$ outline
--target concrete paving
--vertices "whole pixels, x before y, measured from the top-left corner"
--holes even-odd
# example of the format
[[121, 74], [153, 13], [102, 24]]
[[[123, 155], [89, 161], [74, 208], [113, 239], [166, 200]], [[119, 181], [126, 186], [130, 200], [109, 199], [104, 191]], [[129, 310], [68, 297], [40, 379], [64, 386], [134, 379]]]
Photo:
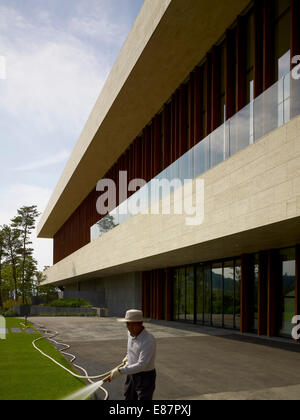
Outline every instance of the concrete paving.
[[[157, 377], [157, 385], [154, 397], [158, 400], [257, 400], [261, 399], [274, 400], [300, 400], [300, 345], [287, 340], [259, 338], [251, 335], [242, 335], [229, 330], [214, 329], [172, 322], [169, 323], [154, 321], [145, 323], [146, 328], [157, 338], [157, 357], [156, 361]], [[117, 322], [115, 318], [55, 318], [35, 317], [29, 321], [58, 331], [58, 339], [71, 345], [70, 352], [77, 356], [76, 363], [85, 367], [91, 376], [108, 371], [120, 363], [126, 353], [127, 341], [127, 333], [126, 326]], [[110, 400], [122, 400], [124, 379], [122, 378], [105, 385], [110, 395]], [[97, 392], [98, 399], [103, 399], [103, 392]]]

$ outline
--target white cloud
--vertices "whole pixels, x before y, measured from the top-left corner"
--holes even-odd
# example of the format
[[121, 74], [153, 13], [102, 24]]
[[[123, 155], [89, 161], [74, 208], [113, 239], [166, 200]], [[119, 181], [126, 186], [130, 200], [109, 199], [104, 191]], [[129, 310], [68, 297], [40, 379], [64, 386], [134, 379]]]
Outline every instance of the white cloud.
[[20, 167], [12, 169], [15, 171], [29, 171], [39, 169], [58, 164], [59, 163], [66, 161], [69, 157], [70, 156], [70, 152], [64, 150], [56, 155], [48, 157], [48, 158], [33, 162], [30, 163]]
[[0, 54], [5, 57], [7, 81], [2, 86], [0, 98], [0, 108], [17, 121], [21, 120], [22, 124], [40, 131], [45, 135], [55, 132], [68, 133], [76, 142], [109, 72], [110, 64], [105, 54], [96, 51], [85, 43], [72, 32], [68, 32], [53, 26], [47, 13], [40, 11], [35, 25], [14, 9], [7, 7], [0, 7], [0, 41], [1, 49]]

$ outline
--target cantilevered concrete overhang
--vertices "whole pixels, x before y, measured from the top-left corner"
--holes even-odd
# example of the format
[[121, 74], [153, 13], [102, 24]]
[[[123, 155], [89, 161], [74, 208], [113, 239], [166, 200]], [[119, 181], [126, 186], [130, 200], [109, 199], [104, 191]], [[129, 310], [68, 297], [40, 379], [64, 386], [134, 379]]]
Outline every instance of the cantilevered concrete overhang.
[[137, 215], [69, 256], [46, 271], [47, 283], [62, 285], [76, 281], [104, 277], [127, 272], [142, 271], [234, 257], [247, 253], [254, 253], [259, 251], [294, 246], [300, 242], [300, 116], [291, 121], [202, 175], [205, 184], [204, 223], [198, 226], [186, 226], [185, 215]]
[[[52, 238], [114, 163], [188, 75], [192, 68], [196, 66], [213, 44], [217, 42], [236, 17], [248, 4], [250, 0], [145, 0], [144, 4], [85, 126], [82, 133], [58, 183], [38, 226], [38, 237]], [[72, 124], [72, 120], [65, 123]]]

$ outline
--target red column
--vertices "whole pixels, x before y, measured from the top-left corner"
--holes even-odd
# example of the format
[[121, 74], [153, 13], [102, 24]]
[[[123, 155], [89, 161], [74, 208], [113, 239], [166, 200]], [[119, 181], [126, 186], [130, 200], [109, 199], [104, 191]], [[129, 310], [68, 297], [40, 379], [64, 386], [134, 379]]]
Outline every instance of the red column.
[[267, 332], [269, 337], [277, 336], [278, 332], [278, 321], [280, 304], [279, 300], [280, 274], [280, 262], [277, 251], [272, 250], [268, 252], [268, 321]]
[[175, 135], [176, 127], [176, 98], [175, 93], [172, 97], [171, 104], [171, 165], [176, 159], [176, 133]]
[[166, 169], [171, 163], [171, 105], [167, 103], [164, 107], [163, 116], [163, 133], [164, 131], [163, 140], [163, 169]]
[[188, 96], [189, 118], [189, 127], [188, 150], [190, 150], [195, 144], [195, 110], [194, 112], [195, 104], [195, 72], [190, 73], [190, 79], [188, 85]]
[[264, 58], [263, 37], [264, 34], [263, 29], [263, 2], [260, 0], [255, 0], [254, 7], [254, 26], [255, 46], [255, 50], [254, 55], [255, 53], [254, 76], [254, 94], [255, 98], [259, 96], [263, 91], [263, 56]]
[[218, 46], [214, 46], [212, 50], [212, 120], [211, 127], [212, 131], [219, 127], [221, 122], [220, 105], [220, 91], [221, 93], [220, 84], [221, 83], [220, 76], [220, 51]]
[[187, 150], [187, 95], [187, 87], [186, 85], [182, 85], [179, 90], [178, 94], [179, 104], [179, 121], [178, 144], [179, 142], [178, 158], [185, 154]]
[[247, 81], [246, 76], [247, 58], [246, 54], [247, 50], [247, 31], [246, 20], [245, 16], [239, 16], [237, 21], [236, 44], [236, 99], [236, 113], [246, 106], [247, 100]]
[[201, 97], [204, 93], [205, 92], [201, 92], [201, 85], [202, 87], [201, 81], [203, 77], [203, 70], [199, 67], [195, 68], [194, 79], [194, 133], [194, 145], [195, 145], [202, 140], [203, 135], [202, 118], [203, 107], [202, 106], [202, 101]]
[[232, 117], [235, 113], [235, 95], [236, 73], [236, 30], [227, 30], [226, 35], [226, 81], [225, 94], [226, 100], [225, 98], [226, 108], [226, 120]]
[[263, 90], [267, 90], [270, 86], [274, 84], [275, 80], [274, 57], [274, 26], [273, 22], [274, 4], [274, 0], [264, 0], [263, 19]]
[[162, 170], [161, 157], [161, 152], [162, 148], [161, 141], [161, 114], [155, 116], [153, 123], [153, 177], [157, 176], [161, 171]]
[[180, 103], [180, 92], [179, 88], [176, 92], [175, 97], [175, 160], [177, 160], [180, 156], [180, 144], [179, 123]]
[[212, 54], [208, 52], [205, 65], [206, 81], [206, 94], [207, 92], [206, 99], [206, 130], [205, 137], [209, 135], [212, 131], [211, 125], [212, 119]]

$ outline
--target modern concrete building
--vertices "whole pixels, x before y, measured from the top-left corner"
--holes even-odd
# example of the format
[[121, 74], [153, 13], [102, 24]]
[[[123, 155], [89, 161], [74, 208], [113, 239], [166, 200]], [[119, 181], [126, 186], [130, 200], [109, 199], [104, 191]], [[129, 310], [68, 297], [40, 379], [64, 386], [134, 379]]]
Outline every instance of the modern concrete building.
[[[205, 0], [146, 0], [103, 89], [38, 226], [38, 237], [54, 239], [54, 265], [46, 271], [47, 282], [64, 288], [65, 296], [82, 296], [97, 306], [106, 306], [111, 316], [123, 315], [125, 310], [134, 307], [142, 308], [146, 316], [154, 319], [179, 320], [273, 336], [290, 336], [293, 316], [300, 313], [300, 79], [297, 56], [300, 52], [300, 2], [295, 0]], [[128, 180], [143, 179], [150, 185], [153, 179], [193, 179], [193, 186], [199, 178], [204, 181], [204, 222], [195, 226], [188, 225], [184, 214], [151, 214], [123, 215], [111, 208], [110, 215], [98, 215], [96, 205], [101, 193], [95, 189], [100, 179], [113, 179], [120, 190], [119, 171], [128, 171]], [[120, 208], [127, 200], [121, 193], [112, 207]], [[128, 201], [137, 199], [142, 190], [128, 195]], [[176, 194], [172, 191], [171, 200], [176, 201]], [[190, 196], [196, 198], [194, 190]]]

